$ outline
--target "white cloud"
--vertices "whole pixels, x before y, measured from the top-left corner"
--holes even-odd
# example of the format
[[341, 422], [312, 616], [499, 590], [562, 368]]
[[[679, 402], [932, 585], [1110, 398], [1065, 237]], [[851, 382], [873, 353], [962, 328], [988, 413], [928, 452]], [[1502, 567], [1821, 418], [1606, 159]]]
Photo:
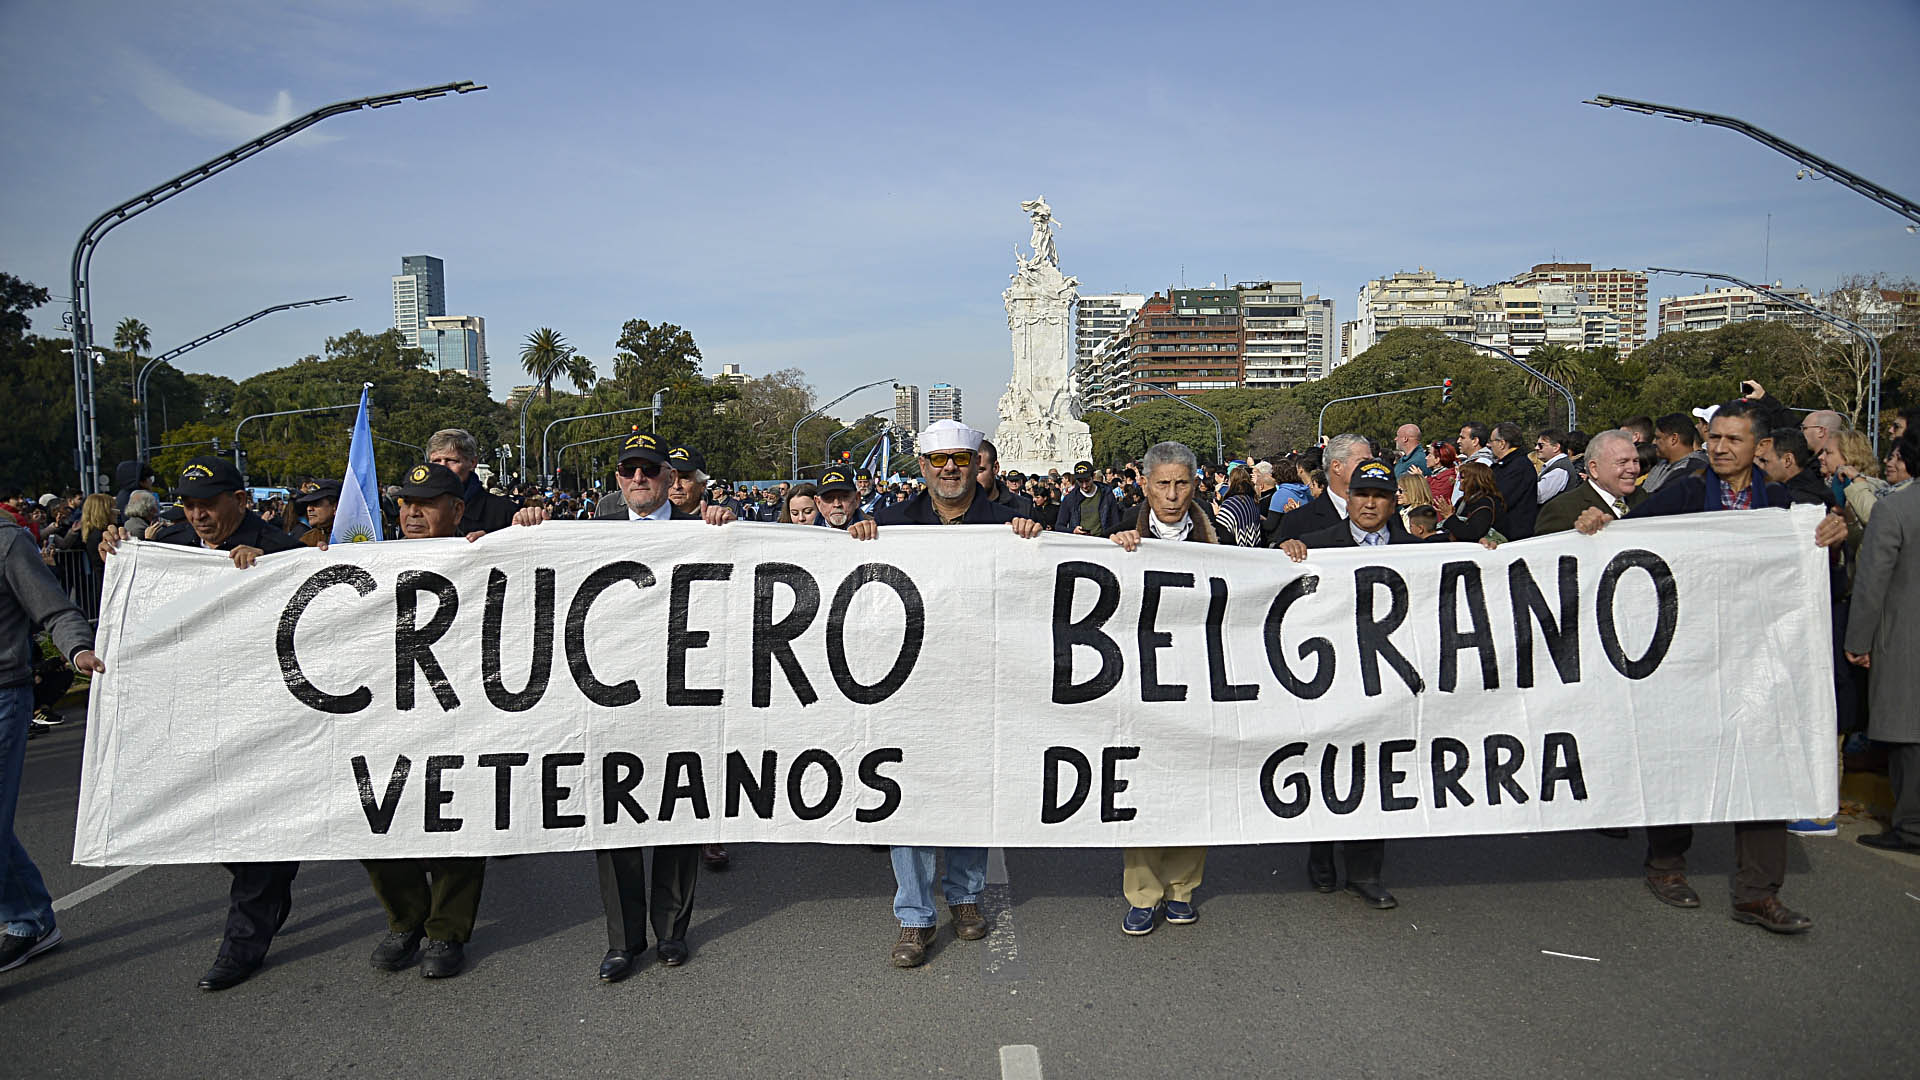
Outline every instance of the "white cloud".
[[[291, 94], [283, 89], [277, 92], [269, 109], [260, 113], [250, 112], [193, 89], [155, 64], [138, 55], [127, 53], [122, 67], [131, 77], [135, 94], [147, 108], [162, 119], [197, 135], [236, 141], [249, 140], [295, 118]], [[309, 134], [302, 137], [315, 142], [334, 141], [338, 137]]]

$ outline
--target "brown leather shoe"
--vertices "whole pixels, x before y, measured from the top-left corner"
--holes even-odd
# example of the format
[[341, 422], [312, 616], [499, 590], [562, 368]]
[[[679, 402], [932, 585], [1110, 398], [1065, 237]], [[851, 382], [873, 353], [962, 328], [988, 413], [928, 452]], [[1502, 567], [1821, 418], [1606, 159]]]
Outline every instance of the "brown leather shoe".
[[1813, 927], [1813, 919], [1788, 908], [1774, 896], [1768, 896], [1764, 900], [1733, 904], [1732, 918], [1739, 922], [1758, 925], [1772, 932], [1782, 934], [1793, 934], [1804, 933]]
[[988, 923], [981, 914], [976, 903], [967, 903], [950, 906], [953, 927], [956, 937], [963, 940], [976, 940], [984, 937], [988, 931]]
[[927, 948], [934, 939], [935, 931], [934, 927], [902, 927], [900, 937], [891, 950], [891, 961], [894, 967], [911, 968], [924, 964], [927, 957]]
[[1687, 882], [1685, 876], [1679, 873], [1649, 874], [1646, 878], [1646, 886], [1654, 896], [1663, 902], [1679, 908], [1698, 908], [1701, 902], [1698, 895]]
[[702, 861], [707, 869], [718, 870], [727, 868], [730, 863], [730, 855], [722, 844], [703, 845], [702, 854]]

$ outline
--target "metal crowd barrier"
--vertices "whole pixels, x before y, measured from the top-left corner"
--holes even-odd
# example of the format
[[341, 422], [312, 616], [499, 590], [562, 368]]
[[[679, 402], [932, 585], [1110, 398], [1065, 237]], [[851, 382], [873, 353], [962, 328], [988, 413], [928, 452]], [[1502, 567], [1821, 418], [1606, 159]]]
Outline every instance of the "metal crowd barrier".
[[56, 549], [50, 553], [52, 558], [51, 568], [67, 593], [88, 620], [97, 625], [101, 598], [102, 582], [89, 552], [81, 549]]

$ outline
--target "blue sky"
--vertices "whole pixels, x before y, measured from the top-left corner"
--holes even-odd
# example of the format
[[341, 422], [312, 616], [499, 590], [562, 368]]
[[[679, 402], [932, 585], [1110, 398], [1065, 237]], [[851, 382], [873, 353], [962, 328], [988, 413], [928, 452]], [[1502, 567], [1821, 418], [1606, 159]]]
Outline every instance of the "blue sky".
[[[622, 321], [638, 316], [691, 329], [710, 366], [802, 367], [824, 399], [872, 378], [961, 385], [970, 421], [987, 427], [1011, 364], [999, 295], [1028, 229], [1018, 201], [1044, 193], [1056, 211], [1061, 266], [1091, 292], [1273, 277], [1334, 297], [1344, 321], [1365, 279], [1420, 265], [1483, 284], [1554, 258], [1606, 266], [1681, 265], [1761, 277], [1772, 213], [1771, 277], [1820, 290], [1852, 271], [1920, 277], [1920, 242], [1897, 216], [1733, 133], [1579, 104], [1599, 92], [1738, 115], [1909, 196], [1920, 197], [1920, 5], [1907, 3], [1311, 4], [513, 4], [458, 0], [115, 3], [0, 1], [1, 268], [64, 295], [72, 243], [100, 210], [284, 120], [331, 101], [464, 78], [489, 91], [336, 118], [116, 230], [94, 258], [95, 325], [102, 336], [133, 314], [163, 349], [272, 303], [346, 292], [356, 303], [278, 315], [196, 352], [186, 366], [241, 377], [318, 352], [326, 335], [391, 325], [390, 278], [405, 253], [446, 259], [449, 312], [486, 316], [498, 397], [516, 381], [518, 343], [535, 327], [554, 326], [605, 368]], [[887, 404], [884, 388], [846, 403], [847, 416]], [[35, 314], [37, 331], [58, 332], [53, 305]], [[1693, 290], [1656, 279], [1656, 294]]]

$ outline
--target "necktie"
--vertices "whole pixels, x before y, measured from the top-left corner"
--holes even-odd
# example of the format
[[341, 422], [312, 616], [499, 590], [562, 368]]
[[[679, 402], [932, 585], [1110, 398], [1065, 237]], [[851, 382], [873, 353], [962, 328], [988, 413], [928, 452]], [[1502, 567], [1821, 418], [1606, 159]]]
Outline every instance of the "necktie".
[[1369, 546], [1379, 546], [1385, 544], [1385, 537], [1379, 533], [1368, 533], [1366, 536], [1366, 544]]
[[1628, 509], [1626, 504], [1623, 499], [1616, 498], [1613, 502], [1613, 507], [1617, 517], [1624, 517]]

